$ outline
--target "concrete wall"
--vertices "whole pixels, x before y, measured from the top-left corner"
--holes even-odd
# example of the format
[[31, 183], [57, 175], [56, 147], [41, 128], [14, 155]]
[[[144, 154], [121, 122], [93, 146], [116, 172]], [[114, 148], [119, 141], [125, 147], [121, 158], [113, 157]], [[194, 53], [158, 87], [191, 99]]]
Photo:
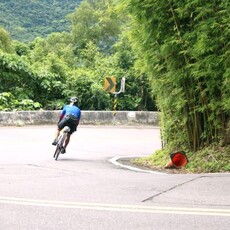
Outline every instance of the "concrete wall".
[[[131, 111], [117, 111], [115, 118], [112, 111], [82, 111], [82, 115], [81, 119], [80, 124], [93, 125], [145, 125], [158, 126], [158, 112], [151, 112], [137, 111], [139, 112]], [[0, 126], [13, 126], [34, 125], [56, 124], [59, 118], [60, 111], [45, 111], [41, 110], [39, 111], [29, 111], [7, 112], [0, 112]]]

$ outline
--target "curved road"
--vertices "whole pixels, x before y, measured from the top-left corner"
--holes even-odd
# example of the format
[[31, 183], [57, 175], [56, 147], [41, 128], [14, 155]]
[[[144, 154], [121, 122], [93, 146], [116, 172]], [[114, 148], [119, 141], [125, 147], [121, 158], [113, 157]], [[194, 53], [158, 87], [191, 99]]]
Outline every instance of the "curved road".
[[55, 126], [21, 127], [0, 127], [1, 148], [0, 171], [0, 229], [9, 230], [29, 230], [34, 229], [55, 230], [60, 229], [73, 230], [104, 230], [111, 229], [128, 230], [177, 229], [228, 230], [230, 225], [230, 174], [189, 174], [185, 175], [151, 173], [132, 170], [113, 164], [114, 160], [122, 156], [129, 157], [138, 157], [148, 155], [161, 148], [159, 129], [151, 127], [107, 127], [85, 126], [80, 125], [77, 133], [74, 134], [66, 154], [60, 156], [59, 161], [52, 159], [54, 148], [51, 144], [54, 136]]

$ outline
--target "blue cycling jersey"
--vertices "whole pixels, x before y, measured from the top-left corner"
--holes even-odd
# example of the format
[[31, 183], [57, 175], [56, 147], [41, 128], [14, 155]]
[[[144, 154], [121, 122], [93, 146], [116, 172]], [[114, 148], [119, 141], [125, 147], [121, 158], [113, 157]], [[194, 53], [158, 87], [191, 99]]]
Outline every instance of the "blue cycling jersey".
[[79, 121], [81, 116], [81, 111], [77, 106], [73, 105], [65, 105], [61, 113], [62, 116], [68, 115], [70, 114], [78, 118]]

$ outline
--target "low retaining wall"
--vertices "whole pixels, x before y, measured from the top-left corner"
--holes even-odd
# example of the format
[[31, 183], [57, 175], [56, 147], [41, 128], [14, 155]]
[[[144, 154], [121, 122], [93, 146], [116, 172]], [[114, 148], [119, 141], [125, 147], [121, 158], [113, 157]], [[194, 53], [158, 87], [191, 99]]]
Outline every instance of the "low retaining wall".
[[[131, 111], [117, 111], [115, 118], [112, 111], [82, 111], [82, 115], [81, 119], [80, 124], [93, 125], [145, 125], [158, 126], [158, 112]], [[41, 111], [28, 111], [6, 112], [0, 112], [0, 126], [14, 126], [33, 125], [37, 125], [56, 124], [59, 119], [60, 111], [45, 111], [39, 110]]]

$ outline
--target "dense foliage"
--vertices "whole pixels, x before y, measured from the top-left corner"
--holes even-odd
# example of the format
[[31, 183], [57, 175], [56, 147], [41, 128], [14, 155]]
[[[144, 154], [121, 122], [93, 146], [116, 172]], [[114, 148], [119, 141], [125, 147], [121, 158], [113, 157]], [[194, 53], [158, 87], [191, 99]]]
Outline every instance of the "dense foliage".
[[18, 1], [12, 0], [0, 0], [0, 25], [9, 31], [14, 39], [25, 42], [31, 41], [38, 36], [43, 37], [48, 35], [53, 32], [61, 32], [70, 30], [70, 25], [69, 21], [65, 17], [66, 15], [73, 12], [76, 7], [80, 4], [81, 0], [22, 0]]
[[[70, 96], [77, 95], [80, 99], [80, 107], [84, 110], [112, 110], [114, 96], [104, 91], [104, 78], [110, 76], [115, 76], [118, 82], [117, 91], [120, 89], [120, 80], [124, 75], [126, 78], [126, 93], [119, 96], [117, 110], [154, 110], [155, 106], [149, 81], [147, 79], [146, 75], [134, 70], [135, 55], [133, 51], [126, 33], [126, 25], [124, 21], [125, 15], [120, 16], [116, 9], [116, 5], [113, 0], [106, 0], [94, 1], [88, 0], [82, 2], [68, 17], [71, 24], [71, 32], [64, 32], [52, 33], [44, 38], [38, 37], [27, 44], [12, 39], [7, 31], [3, 29], [0, 30], [0, 90], [3, 100], [9, 99], [10, 103], [4, 103], [1, 108], [3, 110], [21, 109], [22, 107], [15, 106], [16, 101], [31, 100], [35, 103], [40, 103], [33, 108], [54, 109], [60, 109]], [[28, 102], [28, 109], [33, 109], [29, 104]]]
[[230, 2], [226, 0], [205, 1], [201, 0], [170, 0], [166, 1], [154, 0], [124, 0], [122, 5], [132, 16], [131, 33], [133, 46], [138, 54], [139, 60], [137, 67], [147, 74], [151, 79], [158, 106], [162, 115], [162, 133], [168, 148], [172, 150], [183, 148], [189, 150], [198, 150], [198, 149], [215, 142], [225, 145], [229, 144], [230, 114], [230, 60], [229, 56], [230, 44], [230, 35], [229, 16]]

